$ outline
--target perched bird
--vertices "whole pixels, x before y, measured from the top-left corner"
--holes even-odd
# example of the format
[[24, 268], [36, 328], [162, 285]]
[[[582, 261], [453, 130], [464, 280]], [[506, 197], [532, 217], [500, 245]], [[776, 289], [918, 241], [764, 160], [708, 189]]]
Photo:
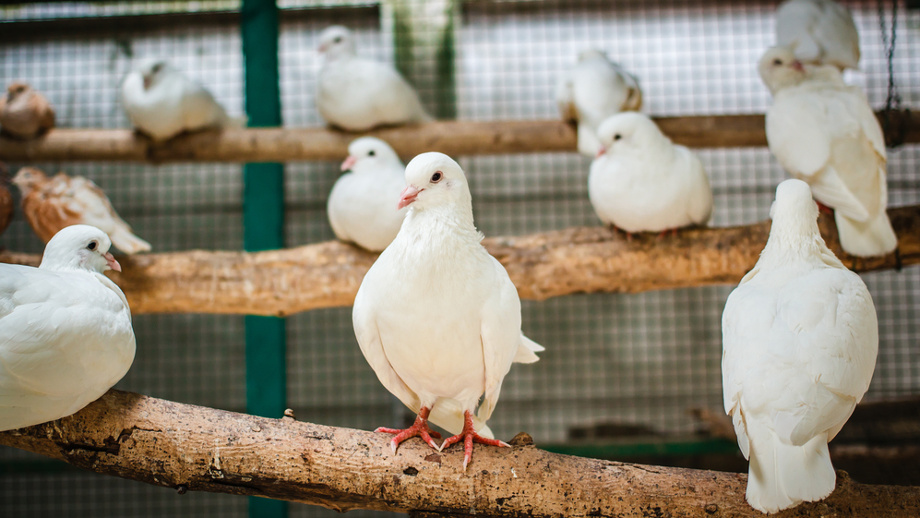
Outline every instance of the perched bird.
[[577, 122], [578, 151], [589, 157], [595, 156], [601, 146], [597, 133], [600, 124], [609, 117], [623, 111], [638, 111], [642, 104], [642, 93], [636, 77], [628, 72], [620, 65], [612, 61], [601, 51], [592, 49], [580, 52], [576, 67], [565, 75], [560, 82], [557, 89], [557, 102], [564, 120], [573, 120]]
[[64, 227], [81, 223], [97, 227], [108, 234], [116, 247], [127, 254], [132, 254], [151, 250], [150, 244], [133, 234], [131, 227], [118, 215], [104, 192], [91, 181], [81, 176], [71, 177], [62, 172], [50, 178], [36, 168], [24, 167], [13, 177], [13, 183], [17, 185], [22, 193], [22, 206], [25, 217], [37, 235], [46, 242]]
[[29, 84], [22, 82], [13, 82], [8, 87], [8, 94], [4, 97], [0, 97], [0, 133], [17, 139], [30, 139], [43, 134], [55, 126], [55, 112], [45, 97], [40, 93], [31, 88]]
[[750, 461], [746, 498], [753, 507], [767, 514], [828, 496], [835, 488], [835, 474], [826, 445], [841, 429], [868, 388], [874, 369], [878, 347], [878, 323], [872, 297], [860, 277], [846, 268], [825, 245], [816, 222], [818, 210], [807, 184], [790, 178], [779, 185], [771, 212], [773, 220], [768, 241], [759, 259], [728, 298], [723, 313], [723, 393], [725, 410], [732, 418], [740, 450]]
[[356, 56], [353, 34], [349, 29], [337, 25], [326, 28], [320, 35], [319, 52], [324, 55], [324, 63], [319, 73], [316, 103], [320, 114], [328, 124], [350, 131], [364, 131], [378, 126], [425, 122], [433, 120], [423, 108], [416, 92], [396, 70], [389, 65]]
[[167, 140], [181, 133], [213, 128], [241, 126], [243, 121], [229, 118], [224, 109], [204, 87], [188, 78], [164, 61], [155, 59], [143, 61], [132, 71], [126, 75], [121, 85], [121, 102], [131, 122], [137, 130], [157, 141]]
[[[507, 445], [495, 439], [486, 424], [497, 402], [503, 380], [513, 362], [530, 363], [539, 360], [535, 353], [544, 348], [522, 335], [520, 302], [516, 290], [503, 266], [480, 245], [482, 236], [474, 226], [470, 192], [461, 166], [444, 154], [431, 152], [418, 155], [406, 166], [406, 185], [397, 207], [410, 207], [399, 233], [368, 271], [359, 289], [353, 306], [353, 325], [360, 348], [383, 385], [418, 416], [413, 426], [404, 430], [381, 428], [377, 431], [397, 434], [390, 443], [394, 453], [401, 442], [417, 435], [437, 450], [463, 440], [465, 448], [464, 470], [471, 459], [473, 441], [502, 447]], [[447, 438], [439, 449], [431, 437], [440, 437], [429, 428], [428, 420], [457, 435]]]
[[772, 48], [765, 53], [759, 64], [760, 75], [775, 98], [766, 115], [766, 132], [769, 148], [787, 172], [809, 184], [817, 201], [835, 210], [835, 217], [842, 249], [850, 254], [863, 257], [887, 254], [897, 248], [897, 239], [887, 215], [887, 161], [883, 133], [864, 93], [857, 87], [845, 85], [837, 67], [827, 65], [815, 67], [803, 66], [787, 48]]
[[103, 231], [87, 225], [74, 225], [63, 229], [50, 240], [38, 268], [0, 263], [0, 430], [8, 430], [37, 424], [71, 415], [102, 395], [126, 374], [135, 357], [135, 338], [127, 300], [119, 287], [102, 273], [110, 268], [121, 272], [120, 265], [108, 251], [111, 242]]
[[334, 232], [340, 240], [354, 243], [370, 251], [382, 251], [396, 236], [404, 218], [406, 209], [397, 210], [393, 204], [405, 186], [404, 172], [405, 168], [394, 151], [385, 141], [372, 137], [363, 137], [353, 141], [348, 147], [349, 155], [341, 166], [342, 171], [347, 171], [336, 182], [328, 198], [327, 207], [328, 218]]
[[841, 70], [848, 68], [857, 69], [860, 58], [859, 35], [851, 14], [848, 9], [832, 0], [788, 0], [778, 7], [776, 15], [776, 34], [777, 46], [791, 48], [798, 60], [805, 63], [834, 65]]
[[712, 211], [713, 199], [708, 178], [698, 158], [684, 146], [673, 144], [648, 116], [635, 112], [625, 112], [610, 117], [601, 124], [598, 133], [602, 148], [591, 165], [588, 182], [589, 198], [598, 216], [604, 223], [613, 225], [629, 233], [648, 231], [660, 232], [692, 225], [702, 225], [708, 223]]

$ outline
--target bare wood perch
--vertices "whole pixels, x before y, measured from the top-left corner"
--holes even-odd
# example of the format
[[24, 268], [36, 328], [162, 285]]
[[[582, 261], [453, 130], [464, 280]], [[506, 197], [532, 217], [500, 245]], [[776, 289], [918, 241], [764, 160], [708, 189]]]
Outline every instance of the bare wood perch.
[[[394, 457], [388, 444], [390, 437], [363, 431], [317, 425], [289, 419], [270, 419], [172, 402], [113, 390], [75, 415], [38, 426], [0, 433], [0, 443], [48, 456], [88, 470], [179, 490], [254, 495], [305, 503], [339, 510], [364, 509], [404, 512], [416, 511], [416, 516], [453, 514], [492, 517], [584, 517], [710, 516], [762, 517], [744, 501], [746, 477], [740, 474], [619, 463], [554, 454], [536, 448], [524, 437], [512, 448], [477, 447], [468, 473], [462, 471], [462, 449], [454, 447], [438, 454], [419, 441], [409, 440]], [[836, 491], [825, 501], [801, 506], [776, 515], [781, 518], [799, 516], [920, 516], [920, 488], [858, 484], [840, 471]]]
[[[207, 132], [180, 136], [164, 143], [155, 144], [127, 129], [68, 129], [58, 128], [41, 138], [24, 142], [0, 137], [0, 159], [8, 161], [79, 161], [182, 162], [267, 162], [313, 160], [340, 160], [347, 156], [347, 144], [359, 135], [323, 128], [274, 128], [228, 129], [221, 132]], [[388, 141], [400, 155], [407, 158], [422, 152], [437, 150], [453, 156], [532, 152], [560, 152], [576, 150], [576, 133], [573, 126], [560, 120], [512, 121], [439, 121], [421, 125], [388, 128], [367, 132]], [[763, 115], [746, 115], [663, 117], [654, 118], [662, 130], [676, 142], [693, 147], [758, 147], [766, 145]], [[907, 121], [905, 142], [920, 142], [920, 122]]]
[[[582, 227], [518, 237], [497, 237], [484, 240], [485, 247], [503, 263], [522, 298], [541, 300], [574, 293], [609, 292], [635, 293], [644, 291], [721, 284], [735, 284], [756, 262], [769, 234], [769, 221], [746, 226], [681, 230], [677, 236], [660, 238], [653, 235], [638, 236], [630, 241], [613, 230], [601, 227]], [[313, 309], [351, 305], [360, 283], [377, 256], [345, 243], [333, 241], [281, 250], [254, 253], [194, 251], [138, 255], [120, 258], [124, 273], [109, 272], [126, 294], [133, 313], [208, 313], [273, 315], [282, 316]], [[901, 265], [920, 264], [920, 205], [888, 210], [899, 239]], [[819, 223], [827, 243], [849, 268], [865, 271], [896, 268], [895, 254], [855, 261], [840, 250], [833, 219], [822, 214]], [[0, 262], [37, 265], [41, 260], [38, 255], [0, 252]]]

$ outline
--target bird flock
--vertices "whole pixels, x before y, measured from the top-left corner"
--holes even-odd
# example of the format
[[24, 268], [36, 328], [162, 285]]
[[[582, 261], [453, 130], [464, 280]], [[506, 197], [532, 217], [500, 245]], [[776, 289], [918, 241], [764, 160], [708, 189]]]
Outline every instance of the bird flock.
[[[818, 205], [833, 210], [843, 250], [859, 258], [895, 252], [898, 242], [887, 216], [886, 154], [881, 130], [862, 90], [843, 81], [841, 70], [859, 66], [859, 37], [849, 11], [830, 0], [788, 0], [777, 11], [776, 46], [765, 51], [757, 69], [774, 100], [765, 118], [769, 148], [792, 178], [777, 186], [769, 238], [757, 263], [727, 299], [722, 318], [724, 407], [733, 422], [741, 452], [750, 460], [747, 501], [767, 514], [828, 496], [836, 483], [827, 447], [869, 387], [878, 348], [878, 323], [872, 299], [861, 277], [847, 269], [826, 246], [817, 228]], [[504, 379], [514, 363], [534, 363], [543, 347], [523, 335], [519, 294], [502, 265], [485, 250], [474, 222], [469, 182], [458, 162], [439, 152], [422, 153], [405, 165], [385, 141], [366, 135], [353, 141], [327, 202], [328, 221], [337, 238], [380, 254], [362, 281], [353, 305], [353, 325], [358, 345], [383, 386], [419, 416], [408, 429], [378, 428], [378, 432], [392, 434], [391, 447], [416, 436], [436, 450], [464, 443], [463, 469], [471, 462], [474, 443], [506, 448], [486, 424], [497, 404]], [[0, 431], [68, 416], [104, 393], [126, 373], [134, 357], [135, 339], [126, 297], [102, 272], [121, 269], [109, 247], [131, 254], [152, 249], [118, 215], [104, 193], [91, 180], [24, 167], [11, 179], [22, 193], [23, 214], [47, 245], [39, 268], [0, 264]], [[588, 197], [600, 221], [630, 235], [642, 232], [665, 234], [682, 227], [708, 225], [714, 200], [702, 162], [686, 147], [674, 144], [641, 109], [643, 97], [637, 78], [597, 49], [580, 53], [573, 68], [561, 76], [556, 98], [562, 117], [577, 124], [578, 152], [593, 158], [588, 175]], [[317, 109], [329, 125], [356, 133], [383, 126], [432, 121], [410, 84], [391, 66], [358, 56], [351, 30], [333, 25], [318, 36], [324, 61], [318, 77]], [[159, 142], [185, 132], [245, 125], [245, 120], [231, 118], [207, 90], [161, 60], [144, 60], [122, 80], [120, 101], [136, 130]], [[39, 138], [54, 125], [54, 112], [44, 96], [18, 81], [0, 103], [0, 128], [8, 138]], [[0, 232], [12, 216], [12, 198], [6, 187], [0, 188]], [[441, 442], [430, 421], [453, 434]]]

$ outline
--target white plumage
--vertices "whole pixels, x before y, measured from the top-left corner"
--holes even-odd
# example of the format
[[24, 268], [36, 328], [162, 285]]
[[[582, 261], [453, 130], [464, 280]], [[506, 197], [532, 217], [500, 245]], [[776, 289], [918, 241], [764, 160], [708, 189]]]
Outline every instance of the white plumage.
[[337, 237], [341, 240], [354, 243], [370, 251], [381, 251], [394, 239], [402, 223], [406, 209], [396, 209], [396, 202], [405, 185], [404, 167], [395, 152], [385, 141], [372, 137], [363, 137], [353, 141], [348, 147], [349, 155], [342, 165], [342, 170], [347, 172], [337, 180], [328, 198], [327, 211], [330, 224]]
[[424, 122], [433, 120], [423, 108], [416, 92], [394, 68], [386, 64], [356, 56], [354, 40], [351, 30], [341, 26], [332, 26], [321, 32], [319, 52], [326, 58], [319, 74], [316, 104], [321, 116], [328, 124], [350, 131], [363, 131], [379, 126]]
[[[485, 424], [498, 401], [503, 380], [513, 362], [528, 363], [539, 360], [534, 353], [544, 349], [521, 334], [521, 301], [503, 266], [480, 245], [482, 236], [474, 226], [470, 192], [463, 171], [455, 161], [440, 153], [421, 153], [408, 164], [405, 175], [407, 185], [399, 204], [411, 207], [395, 240], [383, 252], [365, 276], [354, 302], [353, 323], [359, 347], [384, 386], [419, 416], [415, 426], [427, 430], [425, 418], [459, 436], [451, 439], [466, 441], [464, 468], [469, 461], [472, 449], [473, 428], [486, 439], [493, 436]], [[393, 450], [405, 437], [397, 436], [392, 442]], [[481, 395], [484, 399], [474, 417]], [[423, 435], [430, 446], [437, 446]]]
[[860, 58], [859, 35], [851, 14], [846, 8], [832, 0], [789, 0], [779, 6], [776, 15], [776, 34], [777, 46], [792, 48], [797, 59], [806, 63], [834, 65], [842, 70], [846, 68], [857, 69]]
[[599, 125], [609, 117], [622, 111], [638, 111], [642, 104], [642, 94], [637, 78], [617, 63], [611, 61], [601, 50], [587, 50], [580, 53], [575, 67], [563, 76], [557, 88], [557, 103], [564, 119], [577, 121], [578, 150], [584, 155], [594, 157], [601, 146], [597, 133]]
[[166, 140], [184, 132], [190, 132], [210, 128], [218, 128], [242, 125], [242, 121], [229, 118], [223, 108], [205, 88], [187, 77], [164, 61], [160, 60], [145, 60], [134, 70], [128, 73], [121, 84], [121, 98], [122, 104], [132, 124], [140, 131], [158, 141]]
[[42, 423], [72, 414], [102, 395], [125, 375], [134, 359], [135, 340], [129, 307], [122, 291], [101, 272], [111, 268], [120, 271], [120, 267], [108, 250], [111, 244], [105, 232], [87, 225], [73, 225], [62, 230], [47, 244], [41, 264], [38, 268], [0, 263], [0, 431]]
[[698, 158], [686, 147], [672, 143], [648, 116], [634, 112], [625, 112], [610, 117], [601, 124], [598, 133], [603, 150], [591, 164], [588, 182], [589, 199], [598, 216], [604, 223], [613, 225], [627, 232], [662, 231], [693, 225], [707, 224], [712, 211], [713, 200], [708, 178]]
[[816, 225], [817, 209], [806, 183], [792, 179], [779, 184], [771, 213], [773, 220], [770, 236], [758, 262], [728, 297], [723, 314], [723, 391], [725, 411], [732, 417], [741, 452], [750, 460], [747, 499], [754, 508], [770, 513], [828, 496], [835, 488], [835, 473], [829, 457], [827, 443], [838, 433], [867, 389], [873, 373], [878, 347], [878, 323], [872, 299], [860, 276], [846, 269], [826, 246]]
[[790, 175], [809, 183], [816, 200], [835, 210], [835, 218], [842, 248], [848, 253], [857, 256], [885, 255], [897, 248], [897, 239], [887, 215], [887, 158], [882, 130], [863, 92], [857, 87], [845, 85], [835, 66], [803, 67], [788, 49], [772, 48], [760, 59], [759, 70], [764, 82], [773, 94], [775, 100], [766, 115], [766, 131], [769, 148]]

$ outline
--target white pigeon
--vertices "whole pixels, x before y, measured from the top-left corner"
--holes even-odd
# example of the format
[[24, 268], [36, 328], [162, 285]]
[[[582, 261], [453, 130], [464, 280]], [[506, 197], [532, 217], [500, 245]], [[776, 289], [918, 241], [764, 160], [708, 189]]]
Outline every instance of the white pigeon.
[[[413, 426], [404, 430], [381, 428], [377, 431], [397, 434], [390, 443], [394, 453], [401, 442], [417, 435], [438, 450], [463, 440], [465, 449], [464, 470], [471, 459], [473, 441], [503, 447], [485, 424], [495, 408], [504, 378], [513, 362], [530, 363], [539, 360], [535, 353], [544, 348], [522, 335], [520, 302], [516, 290], [503, 266], [481, 246], [482, 236], [474, 226], [470, 191], [463, 171], [456, 162], [444, 154], [431, 152], [418, 155], [407, 166], [405, 176], [407, 186], [399, 199], [398, 207], [410, 207], [399, 233], [368, 271], [359, 289], [353, 306], [353, 326], [362, 352], [383, 385], [418, 416]], [[432, 441], [428, 420], [457, 435], [445, 440], [440, 448]]]
[[363, 137], [353, 141], [348, 147], [349, 155], [341, 166], [342, 171], [348, 171], [337, 180], [330, 193], [327, 203], [327, 212], [330, 224], [338, 239], [356, 244], [367, 250], [377, 252], [382, 251], [394, 239], [400, 228], [407, 209], [396, 209], [393, 203], [405, 186], [404, 167], [396, 153], [386, 142], [374, 137]]
[[132, 124], [141, 132], [158, 141], [167, 140], [181, 133], [213, 128], [241, 126], [242, 120], [230, 119], [224, 109], [204, 87], [188, 78], [163, 60], [149, 59], [143, 61], [132, 71], [127, 74], [121, 85], [121, 98], [122, 104]]
[[356, 56], [353, 34], [349, 29], [337, 25], [326, 28], [320, 35], [319, 52], [324, 55], [324, 63], [319, 73], [316, 103], [321, 116], [328, 124], [350, 131], [364, 131], [378, 126], [425, 122], [433, 120], [423, 108], [416, 92], [394, 68], [386, 64]]
[[564, 119], [577, 121], [578, 151], [587, 156], [594, 157], [601, 145], [597, 135], [598, 128], [602, 122], [611, 116], [623, 111], [638, 111], [642, 104], [642, 93], [636, 77], [628, 72], [620, 65], [612, 61], [601, 51], [592, 49], [581, 52], [578, 57], [578, 61], [573, 70], [564, 75], [557, 88], [557, 103]]
[[897, 246], [897, 239], [886, 211], [888, 199], [886, 166], [887, 162], [883, 133], [865, 95], [858, 87], [845, 85], [837, 68], [829, 65], [815, 67], [803, 66], [787, 48], [771, 48], [760, 60], [759, 71], [764, 82], [773, 94], [774, 100], [766, 115], [766, 134], [769, 147], [786, 171], [809, 184], [816, 200], [826, 206], [834, 209], [841, 247], [849, 254], [861, 257], [883, 255], [893, 251]]
[[826, 445], [841, 429], [868, 388], [874, 369], [878, 346], [878, 323], [872, 297], [860, 277], [846, 268], [826, 246], [816, 225], [818, 210], [807, 184], [790, 178], [779, 185], [771, 212], [773, 223], [767, 243], [756, 265], [729, 296], [723, 312], [723, 393], [725, 410], [732, 418], [740, 450], [750, 461], [746, 497], [751, 506], [768, 514], [808, 501], [822, 500], [835, 489], [835, 474]]
[[691, 225], [704, 225], [709, 221], [713, 204], [713, 199], [708, 178], [699, 159], [686, 147], [673, 144], [647, 115], [635, 112], [624, 112], [610, 117], [601, 124], [598, 133], [602, 148], [590, 167], [588, 190], [590, 201], [599, 218], [606, 224], [611, 224], [630, 234], [644, 231], [661, 232]]
[[18, 265], [0, 264], [0, 430], [8, 430], [42, 423], [73, 414], [102, 395], [125, 375], [133, 361], [135, 353], [135, 338], [128, 304], [123, 292], [102, 273], [107, 269], [122, 270], [109, 251], [111, 243], [107, 235], [97, 228], [86, 225], [74, 225], [61, 229], [47, 245], [39, 268]]
[[797, 59], [802, 62], [816, 64], [831, 64], [842, 70], [848, 68], [857, 69], [860, 58], [859, 35], [851, 14], [848, 9], [832, 0], [788, 0], [778, 7], [776, 15], [776, 34], [777, 46], [792, 48]]

